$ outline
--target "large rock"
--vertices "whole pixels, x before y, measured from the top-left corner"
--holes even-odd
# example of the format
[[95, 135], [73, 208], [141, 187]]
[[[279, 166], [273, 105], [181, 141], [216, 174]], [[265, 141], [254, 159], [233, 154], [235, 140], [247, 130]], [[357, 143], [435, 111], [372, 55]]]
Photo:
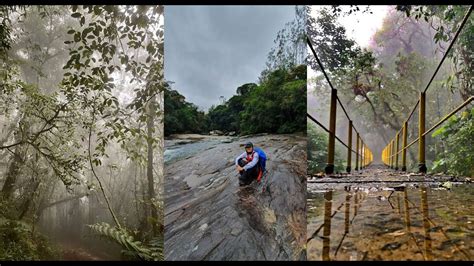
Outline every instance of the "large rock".
[[[291, 135], [267, 135], [265, 136], [240, 138], [231, 143], [223, 143], [187, 158], [165, 165], [165, 260], [294, 260], [305, 259], [306, 225], [306, 137]], [[268, 190], [262, 193], [255, 185], [239, 188], [238, 177], [234, 164], [234, 158], [244, 150], [239, 144], [251, 141], [267, 152]]]
[[216, 136], [221, 136], [225, 134], [221, 131], [219, 130], [218, 130], [213, 130], [209, 132], [209, 135]]

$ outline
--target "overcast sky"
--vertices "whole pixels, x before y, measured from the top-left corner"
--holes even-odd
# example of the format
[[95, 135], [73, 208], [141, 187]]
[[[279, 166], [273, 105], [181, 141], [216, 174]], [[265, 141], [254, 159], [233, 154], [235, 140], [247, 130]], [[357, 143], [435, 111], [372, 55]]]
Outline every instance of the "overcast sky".
[[223, 96], [227, 99], [234, 95], [238, 86], [251, 82], [257, 82], [259, 75], [264, 68], [268, 52], [274, 45], [273, 41], [278, 31], [284, 27], [285, 23], [294, 19], [295, 15], [294, 6], [165, 6], [165, 80], [176, 82], [172, 86], [185, 96], [187, 101], [194, 103], [203, 110], [207, 110], [212, 104], [219, 104], [219, 97]]

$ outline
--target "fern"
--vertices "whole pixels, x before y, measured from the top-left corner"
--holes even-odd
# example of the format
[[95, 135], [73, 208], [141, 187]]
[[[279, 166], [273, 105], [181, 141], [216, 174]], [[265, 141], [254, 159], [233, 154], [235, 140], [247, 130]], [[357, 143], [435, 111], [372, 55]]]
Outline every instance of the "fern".
[[163, 237], [156, 237], [151, 240], [149, 244], [150, 244], [150, 249], [152, 253], [152, 257], [157, 259], [158, 260], [164, 260], [164, 255], [163, 257], [164, 251], [163, 253], [164, 247], [164, 242]]
[[163, 260], [163, 241], [152, 242], [151, 247], [145, 246], [142, 242], [134, 240], [133, 236], [126, 230], [117, 228], [110, 225], [106, 223], [99, 223], [92, 225], [88, 225], [88, 227], [100, 235], [119, 244], [123, 249], [122, 253], [128, 256], [137, 257], [143, 260]]

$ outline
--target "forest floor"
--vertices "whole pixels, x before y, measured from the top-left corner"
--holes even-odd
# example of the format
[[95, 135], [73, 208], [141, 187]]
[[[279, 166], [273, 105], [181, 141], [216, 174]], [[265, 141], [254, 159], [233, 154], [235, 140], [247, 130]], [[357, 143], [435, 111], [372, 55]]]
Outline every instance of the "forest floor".
[[104, 252], [101, 252], [97, 250], [92, 250], [86, 247], [79, 243], [67, 242], [62, 242], [57, 244], [59, 245], [61, 252], [61, 260], [66, 261], [111, 261], [120, 260], [120, 258], [114, 258], [113, 256], [109, 255]]
[[[165, 241], [165, 260], [292, 260], [305, 259], [306, 213], [306, 138], [302, 135], [262, 135], [238, 137], [204, 137], [189, 143], [178, 144], [180, 140], [168, 140], [165, 153]], [[252, 141], [254, 145], [263, 149], [267, 155], [268, 188], [264, 193], [255, 185], [239, 188], [237, 172], [234, 165], [234, 158], [244, 151], [243, 144], [248, 141]]]
[[393, 170], [381, 165], [374, 165], [351, 174], [317, 177], [309, 177], [308, 182], [308, 208], [307, 255], [309, 260], [472, 260], [474, 256], [474, 196], [472, 192], [474, 185], [470, 178], [441, 175], [421, 175], [414, 173], [407, 173]]

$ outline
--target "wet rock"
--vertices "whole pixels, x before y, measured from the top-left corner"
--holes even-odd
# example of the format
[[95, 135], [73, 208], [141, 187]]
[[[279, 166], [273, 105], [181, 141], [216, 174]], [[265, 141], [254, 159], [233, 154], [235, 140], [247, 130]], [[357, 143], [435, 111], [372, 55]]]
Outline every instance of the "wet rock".
[[437, 249], [442, 250], [450, 249], [453, 246], [458, 245], [463, 243], [464, 242], [460, 239], [448, 239], [450, 240], [443, 241], [437, 248]]
[[445, 188], [448, 190], [452, 190], [451, 189], [453, 185], [450, 181], [447, 181], [440, 185], [440, 187]]
[[446, 232], [449, 233], [460, 233], [464, 231], [459, 227], [451, 227], [447, 229]]
[[[220, 143], [211, 148], [202, 150], [186, 159], [180, 159], [165, 165], [165, 245], [165, 260], [296, 260], [306, 258], [305, 248], [306, 240], [306, 137], [291, 135], [265, 135], [241, 137], [230, 143]], [[268, 184], [269, 190], [263, 193], [255, 183], [245, 187], [238, 187], [238, 175], [233, 164], [234, 158], [244, 150], [239, 144], [251, 141], [257, 146], [262, 147], [267, 155]], [[182, 190], [183, 184], [187, 184], [190, 189]]]
[[388, 199], [386, 197], [382, 196], [378, 196], [377, 199], [381, 201], [385, 201]]
[[213, 130], [209, 132], [209, 135], [215, 136], [219, 136], [224, 134], [222, 131], [218, 130]]
[[402, 236], [406, 234], [406, 231], [402, 229], [397, 229], [397, 230], [390, 232], [389, 232], [386, 234], [390, 236], [397, 237]]
[[393, 243], [388, 243], [383, 246], [381, 250], [395, 250], [401, 247], [402, 244], [398, 242], [391, 242]]
[[436, 226], [431, 228], [427, 231], [432, 232], [437, 232], [441, 230], [442, 228], [442, 226]]

